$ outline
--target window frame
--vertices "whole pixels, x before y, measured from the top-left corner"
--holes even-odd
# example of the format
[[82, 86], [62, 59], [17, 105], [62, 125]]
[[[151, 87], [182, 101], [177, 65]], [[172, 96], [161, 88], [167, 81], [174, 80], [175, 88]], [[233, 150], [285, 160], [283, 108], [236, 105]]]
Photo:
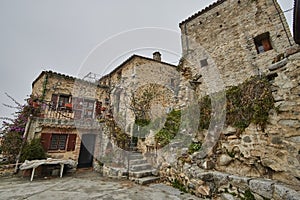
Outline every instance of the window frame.
[[[67, 147], [68, 141], [68, 134], [64, 133], [62, 134], [56, 133], [52, 133], [51, 136], [50, 143], [48, 149], [50, 151], [65, 151]], [[55, 143], [53, 140], [56, 136], [57, 137], [56, 141], [56, 144], [52, 144]], [[61, 148], [62, 142], [64, 143], [63, 146], [65, 148]], [[56, 147], [55, 148], [51, 147], [53, 146], [56, 145]]]
[[[41, 143], [43, 147], [46, 152], [60, 152], [75, 151], [76, 147], [77, 133], [59, 133], [53, 132], [55, 133], [41, 133]], [[61, 148], [60, 150], [57, 148], [53, 149], [53, 147], [51, 150], [51, 146], [52, 136], [55, 135], [67, 135], [65, 146], [66, 147], [62, 150]]]
[[271, 41], [270, 34], [269, 32], [267, 32], [260, 34], [253, 38], [257, 53], [257, 54], [261, 54], [266, 52], [272, 50], [273, 48]]
[[[51, 109], [54, 110], [62, 110], [66, 109], [65, 104], [68, 103], [72, 103], [72, 95], [68, 94], [54, 94], [53, 92], [51, 99]], [[62, 99], [65, 99], [63, 102]]]

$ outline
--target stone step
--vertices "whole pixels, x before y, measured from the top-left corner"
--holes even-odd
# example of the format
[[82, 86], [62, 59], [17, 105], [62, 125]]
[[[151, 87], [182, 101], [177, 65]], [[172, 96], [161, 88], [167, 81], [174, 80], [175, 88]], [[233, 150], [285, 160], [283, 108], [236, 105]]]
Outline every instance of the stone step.
[[151, 176], [155, 173], [155, 170], [154, 169], [150, 169], [150, 170], [134, 171], [130, 171], [129, 174], [129, 176], [135, 178], [140, 178], [144, 177]]
[[130, 147], [130, 150], [133, 151], [137, 151], [139, 149], [136, 147]]
[[152, 168], [152, 167], [149, 163], [145, 163], [143, 164], [133, 165], [130, 167], [130, 171], [138, 171], [151, 170]]
[[130, 156], [130, 160], [133, 160], [144, 159], [143, 155], [140, 153], [131, 153]]
[[135, 183], [142, 185], [150, 184], [158, 181], [160, 178], [155, 176], [149, 176], [147, 177], [137, 178], [133, 181], [135, 181]]
[[146, 164], [147, 162], [147, 160], [145, 159], [139, 159], [135, 160], [130, 160], [129, 163], [130, 161], [130, 166], [133, 165]]

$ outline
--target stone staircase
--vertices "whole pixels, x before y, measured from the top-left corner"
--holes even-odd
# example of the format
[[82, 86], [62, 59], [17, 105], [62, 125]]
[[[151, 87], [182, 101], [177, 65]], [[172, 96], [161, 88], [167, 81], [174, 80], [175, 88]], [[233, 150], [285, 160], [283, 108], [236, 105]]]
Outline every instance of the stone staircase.
[[136, 152], [131, 152], [130, 156], [129, 167], [129, 179], [135, 181], [135, 183], [143, 185], [148, 184], [155, 182], [157, 182], [159, 179], [157, 170], [153, 168], [151, 164], [150, 165], [144, 157], [143, 157], [142, 153]]

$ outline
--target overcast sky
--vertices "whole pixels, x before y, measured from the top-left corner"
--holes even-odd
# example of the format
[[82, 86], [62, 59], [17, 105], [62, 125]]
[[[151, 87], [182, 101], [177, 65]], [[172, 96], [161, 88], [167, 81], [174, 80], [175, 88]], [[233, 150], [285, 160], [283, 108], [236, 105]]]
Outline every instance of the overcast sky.
[[[134, 53], [150, 57], [153, 51], [158, 50], [162, 52], [164, 61], [176, 64], [180, 58], [181, 50], [179, 23], [196, 12], [211, 4], [214, 0], [155, 0], [149, 1], [141, 0], [14, 0], [0, 0], [0, 65], [1, 69], [0, 80], [1, 85], [0, 96], [0, 103], [13, 103], [3, 94], [7, 92], [22, 104], [31, 92], [31, 82], [44, 70], [51, 70], [74, 76], [82, 77], [90, 71], [101, 75], [107, 73], [125, 59]], [[293, 7], [293, 0], [279, 0], [282, 9], [287, 10]], [[0, 116], [9, 116], [13, 111], [0, 104]], [[285, 13], [290, 27], [292, 23], [292, 11]]]

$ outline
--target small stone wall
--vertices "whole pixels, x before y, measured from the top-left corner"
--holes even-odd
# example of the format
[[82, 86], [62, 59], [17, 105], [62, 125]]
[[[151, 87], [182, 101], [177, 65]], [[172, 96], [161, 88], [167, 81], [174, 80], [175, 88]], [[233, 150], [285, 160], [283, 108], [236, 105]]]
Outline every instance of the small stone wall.
[[279, 182], [269, 179], [257, 178], [253, 178], [233, 175], [225, 173], [214, 171], [210, 171], [204, 170], [200, 168], [196, 165], [190, 165], [186, 163], [179, 169], [176, 169], [170, 166], [161, 171], [161, 176], [166, 178], [164, 180], [168, 182], [174, 183], [175, 181], [180, 184], [188, 191], [196, 195], [196, 196], [214, 198], [214, 199], [224, 195], [220, 194], [231, 194], [224, 197], [233, 196], [240, 198], [250, 199], [250, 196], [252, 196], [256, 199], [276, 199], [281, 200], [285, 199], [294, 200], [300, 199], [299, 187], [291, 187], [284, 185]]
[[8, 164], [4, 165], [0, 165], [0, 177], [4, 177], [11, 176], [14, 174], [15, 168], [15, 164]]

